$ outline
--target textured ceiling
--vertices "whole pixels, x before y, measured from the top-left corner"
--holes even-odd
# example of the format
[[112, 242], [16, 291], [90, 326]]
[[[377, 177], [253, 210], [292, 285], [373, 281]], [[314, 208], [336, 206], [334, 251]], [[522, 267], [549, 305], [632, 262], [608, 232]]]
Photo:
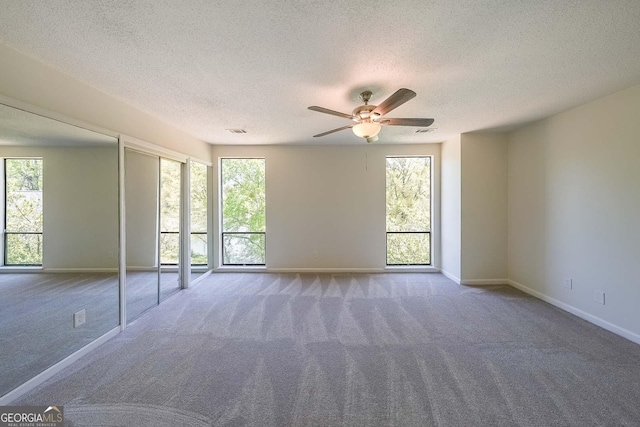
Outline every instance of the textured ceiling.
[[[417, 134], [409, 127], [383, 127], [379, 143], [439, 142], [462, 132], [512, 127], [553, 114], [640, 82], [640, 0], [503, 0], [389, 1], [268, 1], [216, 2], [208, 0], [87, 0], [65, 1], [1, 0], [0, 41], [85, 82], [209, 143], [270, 144], [284, 143], [363, 144], [349, 130], [314, 139], [312, 135], [348, 124], [347, 120], [306, 110], [312, 104], [348, 113], [359, 104], [358, 93], [367, 88], [374, 92], [371, 102], [376, 105], [400, 87], [416, 90], [418, 96], [391, 113], [387, 117], [435, 117], [433, 133]], [[237, 136], [225, 131], [229, 128], [245, 128], [249, 133]]]

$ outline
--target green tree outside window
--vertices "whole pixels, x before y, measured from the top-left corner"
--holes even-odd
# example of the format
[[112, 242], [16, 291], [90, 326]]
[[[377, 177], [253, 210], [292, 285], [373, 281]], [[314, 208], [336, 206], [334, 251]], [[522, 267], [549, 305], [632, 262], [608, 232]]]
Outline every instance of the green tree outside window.
[[387, 265], [430, 265], [431, 258], [431, 157], [388, 157], [386, 164], [386, 207], [387, 241]]
[[223, 264], [231, 265], [256, 264], [265, 264], [266, 201], [265, 190], [265, 159], [256, 159], [242, 158], [230, 159], [221, 159], [222, 236], [223, 256]]
[[5, 265], [42, 265], [43, 199], [43, 162], [41, 158], [16, 158], [14, 159], [5, 159], [5, 227]]

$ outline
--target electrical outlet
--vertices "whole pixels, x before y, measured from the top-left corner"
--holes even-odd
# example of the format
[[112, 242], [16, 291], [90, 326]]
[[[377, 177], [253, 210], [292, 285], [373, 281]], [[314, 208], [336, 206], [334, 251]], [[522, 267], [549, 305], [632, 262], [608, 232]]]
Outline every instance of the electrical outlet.
[[565, 279], [564, 280], [564, 287], [568, 289], [572, 289], [572, 280], [571, 278], [567, 278]]
[[594, 300], [598, 303], [604, 305], [605, 305], [605, 293], [601, 291], [594, 291]]
[[108, 251], [108, 258], [114, 258], [114, 251]]
[[85, 309], [83, 309], [73, 314], [73, 320], [74, 328], [78, 327], [86, 322], [86, 313]]

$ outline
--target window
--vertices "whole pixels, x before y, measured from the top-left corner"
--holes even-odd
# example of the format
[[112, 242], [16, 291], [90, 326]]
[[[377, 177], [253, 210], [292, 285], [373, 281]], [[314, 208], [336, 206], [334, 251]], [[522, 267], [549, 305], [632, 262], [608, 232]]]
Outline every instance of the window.
[[191, 208], [190, 235], [191, 233], [191, 266], [206, 266], [208, 263], [208, 239], [207, 241], [208, 219], [207, 173], [208, 167], [204, 164], [191, 161], [190, 166]]
[[42, 265], [43, 195], [43, 162], [41, 158], [16, 158], [4, 160], [5, 184], [4, 265]]
[[386, 163], [386, 213], [387, 265], [431, 265], [431, 157], [388, 157]]
[[265, 159], [249, 158], [226, 158], [221, 160], [221, 207], [222, 217], [221, 231], [222, 261], [223, 265], [265, 265], [265, 234], [266, 228], [265, 211]]
[[181, 163], [167, 159], [161, 158], [160, 163], [160, 259], [162, 265], [178, 265], [180, 252], [180, 209], [181, 187]]

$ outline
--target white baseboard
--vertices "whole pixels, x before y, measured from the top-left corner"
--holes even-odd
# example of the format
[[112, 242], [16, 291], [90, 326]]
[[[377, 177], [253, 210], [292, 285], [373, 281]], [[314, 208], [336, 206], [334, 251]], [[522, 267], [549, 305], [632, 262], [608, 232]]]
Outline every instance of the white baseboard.
[[0, 406], [7, 405], [33, 389], [58, 373], [95, 349], [120, 333], [120, 326], [118, 326], [77, 351], [73, 353], [44, 371], [29, 380], [6, 394], [0, 397]]
[[605, 320], [577, 308], [571, 305], [558, 300], [526, 286], [518, 282], [512, 280], [508, 280], [508, 284], [520, 290], [581, 318], [587, 321], [638, 344], [640, 344], [640, 335], [611, 323]]
[[421, 266], [388, 266], [380, 268], [360, 268], [356, 267], [334, 268], [311, 267], [309, 268], [296, 267], [290, 268], [283, 267], [247, 266], [220, 266], [213, 269], [214, 274], [217, 272], [238, 272], [245, 273], [252, 272], [275, 273], [343, 273], [347, 274], [350, 273], [374, 274], [381, 273], [438, 273], [442, 272], [439, 268], [431, 266], [419, 267]]
[[438, 273], [441, 271], [437, 268], [433, 267], [391, 266], [381, 268], [268, 268], [266, 272], [279, 273], [343, 273], [348, 274], [350, 273], [359, 274], [400, 273]]
[[506, 279], [464, 279], [466, 280], [461, 280], [460, 284], [465, 285], [479, 286], [486, 285], [502, 285], [509, 284], [509, 281]]
[[4, 266], [0, 268], [0, 273], [72, 273], [116, 273], [119, 271], [117, 267], [93, 268], [78, 268], [56, 267], [44, 267], [38, 266], [34, 267], [20, 266], [22, 267]]
[[385, 268], [268, 268], [266, 272], [279, 273], [365, 273], [381, 273], [385, 272]]
[[66, 268], [44, 267], [41, 272], [48, 273], [116, 273], [119, 271], [117, 267], [108, 268], [110, 267], [102, 268]]
[[43, 272], [43, 268], [40, 266], [30, 266], [32, 267], [24, 266], [0, 266], [0, 273], [4, 274], [23, 273], [39, 273]]
[[457, 284], [461, 284], [461, 279], [443, 269], [441, 269], [441, 273], [448, 278], [453, 281]]

